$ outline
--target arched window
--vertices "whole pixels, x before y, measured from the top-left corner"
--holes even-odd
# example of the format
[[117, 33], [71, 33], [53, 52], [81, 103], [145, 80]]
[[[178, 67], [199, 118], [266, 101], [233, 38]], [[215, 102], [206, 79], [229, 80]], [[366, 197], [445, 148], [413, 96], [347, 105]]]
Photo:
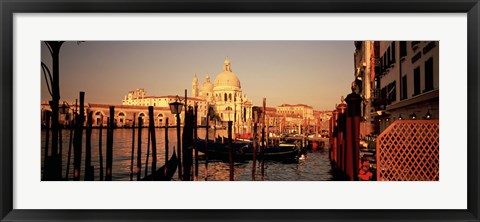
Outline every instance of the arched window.
[[227, 101], [227, 95], [228, 94], [224, 93], [224, 101]]
[[229, 101], [233, 100], [232, 99], [232, 94], [230, 92], [229, 97]]
[[164, 115], [161, 113], [157, 115], [158, 123], [161, 124], [163, 123], [163, 119]]

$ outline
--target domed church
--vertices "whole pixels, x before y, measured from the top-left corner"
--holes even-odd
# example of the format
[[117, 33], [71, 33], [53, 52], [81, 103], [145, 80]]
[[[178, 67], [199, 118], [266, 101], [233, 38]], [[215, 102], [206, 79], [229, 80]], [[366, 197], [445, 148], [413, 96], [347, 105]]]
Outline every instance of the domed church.
[[192, 87], [193, 97], [201, 98], [206, 100], [210, 106], [213, 106], [215, 111], [222, 121], [222, 124], [226, 126], [228, 121], [233, 121], [233, 133], [245, 133], [250, 131], [252, 119], [252, 101], [248, 100], [247, 96], [242, 92], [241, 85], [239, 78], [233, 73], [230, 61], [227, 57], [223, 65], [222, 71], [217, 76], [212, 84], [209, 76], [207, 73], [203, 84], [199, 85], [197, 76], [193, 76]]

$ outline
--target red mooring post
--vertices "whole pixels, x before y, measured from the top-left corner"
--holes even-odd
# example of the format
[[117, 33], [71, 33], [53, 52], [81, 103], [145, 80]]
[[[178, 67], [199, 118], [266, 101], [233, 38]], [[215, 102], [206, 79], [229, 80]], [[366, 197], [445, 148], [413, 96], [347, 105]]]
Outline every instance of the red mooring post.
[[362, 101], [361, 96], [355, 93], [354, 88], [353, 82], [352, 85], [352, 93], [348, 94], [345, 100], [347, 104], [346, 144], [346, 159], [347, 167], [346, 171], [348, 179], [358, 181], [359, 157], [359, 146], [360, 141], [359, 137], [360, 131], [360, 120], [361, 110], [360, 105]]
[[346, 125], [346, 110], [347, 106], [344, 102], [343, 95], [341, 98], [341, 102], [342, 103], [337, 106], [338, 117], [337, 121], [338, 127], [337, 142], [337, 146], [339, 153], [339, 167], [341, 170], [342, 174], [345, 174], [346, 164], [345, 158], [346, 160], [345, 151], [345, 131]]
[[332, 113], [331, 124], [332, 124], [330, 140], [331, 141], [332, 157], [335, 165], [338, 166], [338, 156], [337, 137], [338, 132], [337, 121], [338, 113], [335, 109]]

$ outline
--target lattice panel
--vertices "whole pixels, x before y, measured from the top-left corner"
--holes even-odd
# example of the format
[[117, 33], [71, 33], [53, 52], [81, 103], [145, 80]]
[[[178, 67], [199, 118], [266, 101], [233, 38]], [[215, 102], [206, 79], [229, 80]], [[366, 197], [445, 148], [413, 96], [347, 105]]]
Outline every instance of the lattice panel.
[[376, 143], [377, 165], [377, 180], [388, 181], [439, 181], [439, 120], [398, 120], [393, 123], [378, 136]]

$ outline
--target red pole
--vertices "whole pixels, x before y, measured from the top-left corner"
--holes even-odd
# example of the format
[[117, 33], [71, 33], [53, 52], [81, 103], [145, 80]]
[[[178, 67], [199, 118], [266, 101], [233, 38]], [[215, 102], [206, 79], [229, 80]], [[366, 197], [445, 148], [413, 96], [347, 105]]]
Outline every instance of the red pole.
[[347, 106], [344, 102], [343, 95], [341, 101], [343, 102], [337, 106], [338, 118], [337, 120], [338, 128], [337, 142], [337, 146], [339, 153], [339, 168], [341, 169], [342, 173], [345, 173], [346, 166], [345, 155], [345, 140], [344, 136], [345, 136], [346, 115], [346, 110]]
[[347, 175], [349, 180], [358, 180], [359, 164], [359, 153], [360, 141], [359, 137], [360, 131], [360, 126], [361, 104], [362, 100], [361, 96], [355, 93], [354, 88], [354, 83], [352, 83], [352, 92], [345, 99], [348, 105], [347, 112], [347, 145], [346, 149], [347, 159]]

